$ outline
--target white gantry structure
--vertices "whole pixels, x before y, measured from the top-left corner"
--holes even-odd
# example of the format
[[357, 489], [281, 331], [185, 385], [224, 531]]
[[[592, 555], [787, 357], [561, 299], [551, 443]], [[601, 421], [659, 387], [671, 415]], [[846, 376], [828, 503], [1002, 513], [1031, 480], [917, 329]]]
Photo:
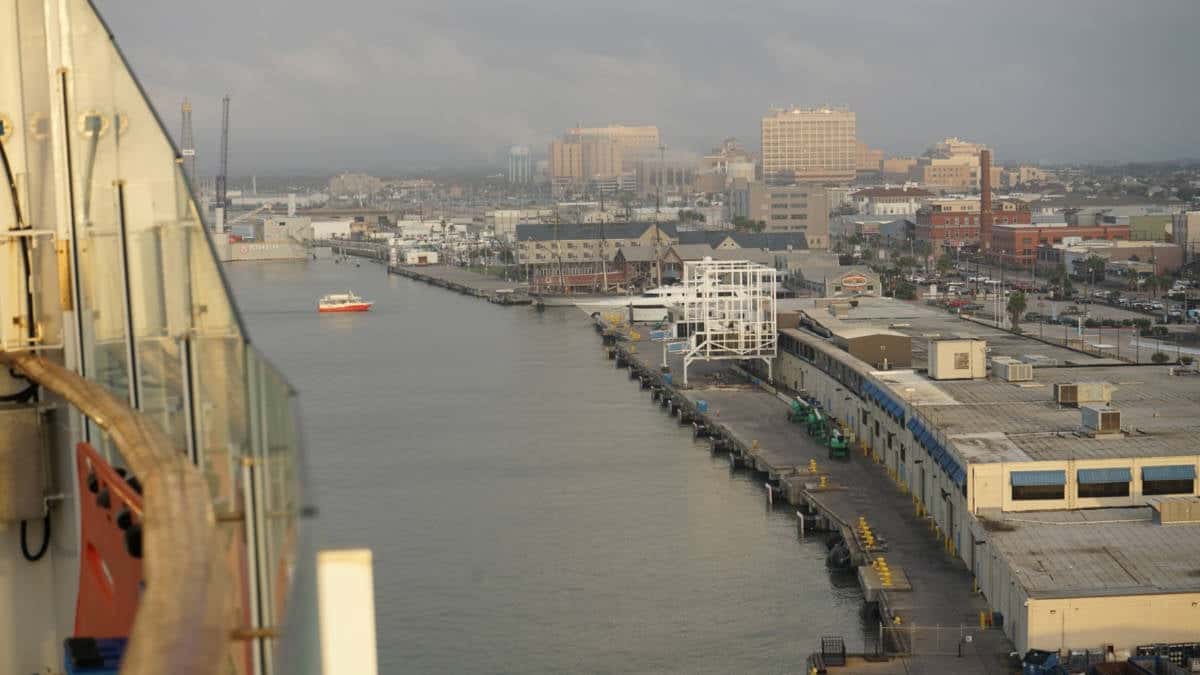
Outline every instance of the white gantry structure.
[[706, 260], [684, 263], [684, 294], [680, 302], [690, 342], [684, 357], [683, 385], [687, 386], [687, 372], [690, 364], [698, 360], [732, 360], [763, 359], [770, 375], [772, 360], [777, 353], [776, 298], [777, 273], [775, 269], [746, 261]]

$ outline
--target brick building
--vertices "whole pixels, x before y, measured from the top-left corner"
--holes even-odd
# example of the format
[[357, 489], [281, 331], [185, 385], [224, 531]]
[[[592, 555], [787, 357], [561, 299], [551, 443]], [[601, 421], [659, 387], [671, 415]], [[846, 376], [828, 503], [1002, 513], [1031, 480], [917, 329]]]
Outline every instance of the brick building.
[[[980, 200], [976, 198], [933, 200], [917, 211], [915, 237], [919, 240], [950, 247], [978, 244], [980, 240]], [[1032, 222], [1032, 213], [1027, 203], [1016, 200], [997, 201], [993, 206], [993, 223], [998, 224], [1028, 224]]]
[[1130, 229], [1128, 225], [1073, 226], [1065, 224], [1001, 224], [998, 220], [992, 231], [992, 253], [1003, 257], [1006, 263], [1010, 262], [1022, 266], [1031, 265], [1037, 256], [1039, 245], [1063, 244], [1065, 238], [1077, 238], [1085, 241], [1094, 240], [1128, 240]]

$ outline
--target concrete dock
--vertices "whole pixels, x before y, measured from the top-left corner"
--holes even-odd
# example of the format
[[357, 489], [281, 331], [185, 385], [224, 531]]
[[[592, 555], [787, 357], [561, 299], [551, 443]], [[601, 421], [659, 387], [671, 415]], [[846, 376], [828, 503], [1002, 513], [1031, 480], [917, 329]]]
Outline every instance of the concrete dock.
[[[787, 395], [726, 362], [694, 363], [689, 370], [689, 388], [678, 387], [682, 364], [678, 356], [667, 359], [672, 377], [663, 377], [661, 344], [624, 339], [600, 323], [598, 327], [616, 365], [630, 370], [630, 376], [651, 392], [651, 400], [696, 429], [698, 436], [711, 436], [713, 449], [730, 453], [731, 464], [761, 473], [769, 499], [794, 505], [806, 536], [844, 539], [866, 600], [879, 611], [879, 629], [875, 654], [894, 657], [887, 663], [872, 662], [863, 672], [946, 673], [1009, 673], [1008, 656], [1013, 647], [1001, 629], [986, 626], [987, 602], [974, 590], [971, 574], [963, 563], [944, 549], [939, 536], [883, 467], [856, 446], [848, 459], [830, 460], [827, 448], [807, 435], [803, 425], [787, 421]], [[860, 672], [856, 669], [832, 669], [828, 672]]]
[[388, 265], [388, 272], [410, 278], [470, 296], [482, 298], [498, 304], [513, 305], [527, 305], [532, 303], [524, 283], [505, 280], [498, 277], [481, 274], [464, 267], [448, 265], [411, 266], [407, 265]]

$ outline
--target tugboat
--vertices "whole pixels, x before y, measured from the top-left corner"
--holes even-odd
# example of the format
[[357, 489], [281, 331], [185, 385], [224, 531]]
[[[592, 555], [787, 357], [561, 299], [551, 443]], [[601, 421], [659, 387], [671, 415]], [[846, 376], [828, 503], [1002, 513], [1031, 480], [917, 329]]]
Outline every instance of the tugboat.
[[329, 294], [321, 298], [318, 303], [318, 311], [321, 313], [344, 312], [365, 312], [370, 310], [374, 302], [366, 301], [349, 290], [346, 294]]

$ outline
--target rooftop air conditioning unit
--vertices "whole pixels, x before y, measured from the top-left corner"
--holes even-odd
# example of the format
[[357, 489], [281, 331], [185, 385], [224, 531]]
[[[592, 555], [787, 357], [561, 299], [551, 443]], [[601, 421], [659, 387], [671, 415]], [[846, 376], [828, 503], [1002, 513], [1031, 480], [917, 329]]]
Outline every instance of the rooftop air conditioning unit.
[[1010, 382], [1033, 381], [1033, 366], [1007, 357], [995, 357], [992, 361], [992, 376]]
[[1160, 524], [1191, 523], [1200, 522], [1200, 500], [1193, 497], [1173, 497], [1169, 498], [1153, 498], [1148, 500], [1154, 511], [1154, 520]]
[[1101, 382], [1077, 382], [1075, 383], [1055, 383], [1054, 388], [1055, 401], [1060, 405], [1069, 406], [1080, 406], [1092, 404], [1108, 405], [1111, 401], [1115, 387], [1109, 383]]
[[1121, 432], [1121, 411], [1107, 407], [1082, 405], [1080, 409], [1082, 417], [1082, 425], [1085, 430], [1098, 435], [1103, 434], [1117, 434]]

